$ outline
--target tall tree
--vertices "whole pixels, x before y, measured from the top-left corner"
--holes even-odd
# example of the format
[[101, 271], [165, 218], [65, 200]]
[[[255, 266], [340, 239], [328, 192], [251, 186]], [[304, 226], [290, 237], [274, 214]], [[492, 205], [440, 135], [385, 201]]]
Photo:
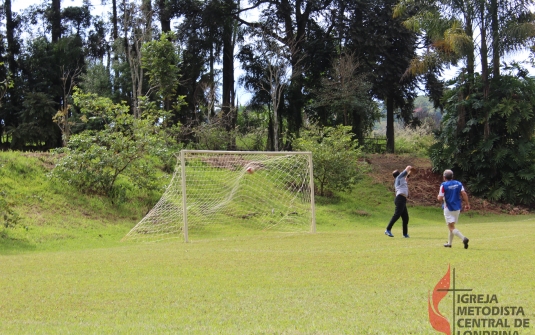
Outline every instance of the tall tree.
[[350, 13], [348, 27], [348, 49], [354, 51], [356, 55], [365, 65], [371, 76], [368, 77], [372, 85], [371, 90], [375, 98], [384, 101], [386, 108], [386, 122], [387, 152], [394, 152], [395, 139], [394, 128], [394, 120], [396, 116], [406, 123], [410, 123], [412, 116], [412, 103], [416, 95], [416, 77], [403, 75], [416, 54], [416, 35], [403, 26], [403, 19], [393, 17], [394, 0], [381, 0], [379, 1], [365, 1], [349, 4], [347, 9]]
[[[235, 12], [236, 5], [234, 0], [226, 0], [221, 4], [224, 14], [222, 37], [223, 41], [222, 60], [222, 101], [221, 110], [223, 114], [223, 119], [227, 121], [226, 128], [229, 133], [235, 128], [237, 115], [234, 103], [235, 91], [234, 87], [235, 83], [234, 76], [234, 63], [235, 35], [236, 25], [235, 20], [232, 14]], [[229, 149], [235, 149], [236, 145], [233, 138], [229, 144]]]
[[145, 93], [143, 86], [144, 78], [144, 70], [142, 66], [142, 44], [152, 39], [152, 12], [149, 0], [143, 0], [142, 4], [133, 3], [129, 3], [125, 0], [123, 0], [121, 7], [122, 13], [123, 43], [124, 48], [123, 51], [127, 62], [129, 66], [130, 78], [131, 76], [132, 112], [137, 119], [141, 116], [140, 102]]
[[156, 4], [156, 8], [159, 20], [160, 20], [161, 31], [164, 33], [170, 32], [171, 30], [171, 20], [174, 15], [173, 14], [173, 10], [171, 1], [167, 0], [157, 0]]
[[174, 34], [170, 32], [161, 35], [159, 40], [150, 41], [143, 44], [142, 49], [142, 67], [144, 68], [149, 79], [148, 82], [150, 86], [149, 90], [155, 90], [160, 98], [163, 109], [169, 112], [172, 108], [171, 101], [175, 94], [178, 87], [180, 75], [178, 66], [180, 59], [176, 46], [173, 44]]
[[[6, 134], [6, 130], [17, 126], [18, 112], [20, 111], [21, 99], [21, 94], [17, 93], [18, 88], [10, 84], [17, 80], [19, 72], [19, 67], [16, 59], [20, 53], [20, 41], [16, 37], [16, 31], [20, 24], [19, 17], [14, 17], [11, 0], [6, 0], [4, 4], [4, 11], [6, 23], [6, 33], [5, 37], [7, 44], [7, 49], [3, 39], [1, 41], [0, 59], [1, 65], [0, 81], [2, 82], [2, 97], [6, 96], [6, 102], [1, 105], [0, 112], [0, 120], [2, 120], [0, 127], [0, 135]], [[0, 143], [6, 139], [2, 135]]]
[[[239, 18], [241, 23], [253, 28], [260, 30], [263, 35], [269, 35], [288, 47], [292, 47], [297, 52], [292, 52], [289, 61], [292, 73], [287, 95], [287, 113], [288, 131], [293, 134], [297, 134], [302, 124], [303, 118], [303, 112], [305, 104], [304, 100], [303, 91], [304, 82], [303, 78], [308, 63], [302, 61], [307, 43], [308, 30], [316, 17], [323, 17], [327, 12], [333, 0], [312, 0], [308, 1], [296, 0], [277, 0], [273, 1], [261, 0], [256, 0], [251, 3], [253, 8], [263, 7], [259, 20], [256, 22], [252, 22]], [[245, 7], [244, 11], [249, 10]]]
[[[358, 72], [359, 68], [363, 66], [362, 63], [357, 60], [353, 54], [343, 54], [333, 60], [331, 68], [327, 71], [325, 76], [321, 80], [321, 85], [315, 92], [315, 101], [311, 108], [327, 108], [332, 119], [330, 124], [337, 125], [352, 126], [352, 132], [362, 145], [365, 136], [373, 127], [374, 123], [379, 119], [378, 107], [369, 94], [368, 95], [371, 85], [366, 78], [368, 74], [364, 72]], [[329, 125], [329, 123], [324, 123], [324, 125]]]
[[268, 142], [268, 150], [277, 151], [281, 150], [281, 112], [284, 101], [284, 93], [292, 82], [293, 76], [292, 68], [289, 61], [297, 50], [295, 45], [286, 45], [281, 43], [270, 35], [259, 34], [251, 38], [251, 42], [248, 47], [242, 48], [239, 57], [243, 64], [245, 69], [250, 72], [241, 79], [245, 86], [255, 93], [255, 99], [260, 100], [264, 99], [267, 104], [270, 111], [270, 118]]
[[[445, 57], [435, 58], [445, 64], [450, 60], [460, 59], [465, 63], [451, 89], [446, 90], [443, 99], [445, 112], [436, 144], [431, 148], [431, 158], [436, 169], [453, 168], [459, 178], [464, 179], [474, 193], [496, 200], [514, 203], [535, 204], [535, 198], [526, 190], [531, 189], [534, 172], [532, 160], [535, 154], [535, 146], [533, 138], [533, 122], [535, 111], [533, 107], [533, 80], [527, 77], [527, 71], [518, 65], [508, 66], [504, 60], [507, 53], [529, 47], [535, 39], [534, 16], [530, 9], [534, 2], [530, 0], [488, 1], [476, 0], [455, 2], [443, 1], [426, 1], [418, 3], [418, 8], [426, 9], [422, 14], [414, 16], [407, 22], [417, 31], [427, 38], [430, 49], [434, 51], [450, 50], [453, 57], [449, 60]], [[400, 9], [415, 8], [416, 2], [403, 1]], [[475, 71], [477, 56], [479, 60], [480, 72]], [[438, 57], [446, 54], [437, 52]], [[452, 43], [455, 41], [466, 41], [461, 43]], [[428, 19], [432, 16], [436, 21]]]

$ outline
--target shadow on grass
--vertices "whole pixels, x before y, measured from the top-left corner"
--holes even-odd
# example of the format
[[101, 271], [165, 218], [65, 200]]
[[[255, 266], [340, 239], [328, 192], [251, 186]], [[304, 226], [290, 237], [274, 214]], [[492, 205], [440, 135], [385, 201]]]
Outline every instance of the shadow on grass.
[[0, 255], [14, 254], [27, 251], [31, 251], [36, 250], [36, 246], [25, 239], [19, 239], [10, 237], [5, 231], [0, 231]]
[[339, 204], [342, 200], [342, 198], [340, 196], [334, 195], [323, 196], [315, 195], [314, 199], [316, 204], [321, 205], [326, 205]]

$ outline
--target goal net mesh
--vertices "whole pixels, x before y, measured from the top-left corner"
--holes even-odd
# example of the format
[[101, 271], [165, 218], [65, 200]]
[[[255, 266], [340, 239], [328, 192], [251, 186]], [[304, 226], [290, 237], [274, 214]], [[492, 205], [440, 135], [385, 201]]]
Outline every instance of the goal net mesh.
[[156, 240], [183, 237], [198, 232], [226, 230], [231, 226], [239, 230], [274, 230], [284, 232], [306, 232], [314, 229], [313, 198], [313, 183], [311, 182], [312, 162], [310, 153], [286, 152], [228, 152], [183, 150], [170, 183], [159, 201], [147, 215], [125, 236], [122, 240]]

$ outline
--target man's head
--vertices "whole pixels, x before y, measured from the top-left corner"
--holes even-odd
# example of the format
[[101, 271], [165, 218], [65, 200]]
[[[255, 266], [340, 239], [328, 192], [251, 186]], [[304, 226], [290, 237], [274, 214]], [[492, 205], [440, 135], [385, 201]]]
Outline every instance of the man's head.
[[444, 171], [443, 176], [445, 180], [452, 180], [453, 178], [453, 171], [449, 169], [448, 169]]
[[399, 176], [400, 172], [398, 170], [394, 170], [393, 173], [392, 172], [394, 178], [398, 178], [396, 177]]

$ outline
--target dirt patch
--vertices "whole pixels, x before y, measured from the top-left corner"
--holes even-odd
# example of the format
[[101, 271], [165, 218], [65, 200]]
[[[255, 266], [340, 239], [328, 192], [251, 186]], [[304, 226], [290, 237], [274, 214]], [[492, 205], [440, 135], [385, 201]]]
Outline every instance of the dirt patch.
[[[413, 167], [408, 183], [410, 196], [409, 194], [408, 202], [413, 205], [438, 207], [441, 205], [437, 201], [437, 197], [442, 178], [441, 173], [433, 173], [430, 160], [426, 158], [417, 158], [404, 155], [382, 154], [374, 154], [366, 157], [366, 161], [371, 165], [372, 169], [370, 175], [376, 182], [388, 186], [392, 189], [394, 180], [392, 172], [397, 169], [401, 171], [409, 165]], [[495, 213], [507, 213], [512, 215], [525, 214], [529, 214], [529, 209], [524, 207], [505, 204], [495, 203], [482, 199], [473, 196], [465, 185], [470, 199], [471, 209], [478, 212]]]

